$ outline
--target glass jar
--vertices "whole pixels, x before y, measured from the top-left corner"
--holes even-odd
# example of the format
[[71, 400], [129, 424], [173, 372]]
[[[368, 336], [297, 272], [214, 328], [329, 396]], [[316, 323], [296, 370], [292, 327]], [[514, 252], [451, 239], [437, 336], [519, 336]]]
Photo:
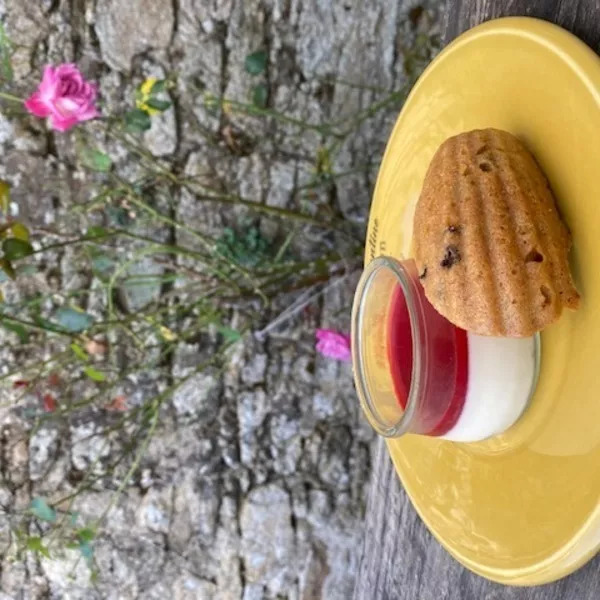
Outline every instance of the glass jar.
[[540, 344], [539, 335], [526, 338], [503, 338], [474, 335], [455, 326], [437, 312], [426, 298], [413, 260], [400, 261], [389, 257], [378, 257], [369, 263], [358, 284], [352, 312], [352, 355], [355, 381], [362, 408], [371, 424], [378, 433], [387, 437], [397, 437], [409, 432], [465, 442], [482, 440], [505, 431], [514, 424], [526, 408], [536, 386], [539, 369]]

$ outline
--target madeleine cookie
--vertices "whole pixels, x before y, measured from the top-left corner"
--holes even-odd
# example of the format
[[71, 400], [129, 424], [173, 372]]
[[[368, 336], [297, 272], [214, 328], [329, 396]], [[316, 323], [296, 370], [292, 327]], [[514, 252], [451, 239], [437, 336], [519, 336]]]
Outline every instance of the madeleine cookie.
[[509, 133], [494, 129], [467, 132], [448, 139], [438, 149], [428, 169], [415, 213], [413, 239], [415, 258], [427, 297], [434, 307], [453, 324], [476, 334], [511, 337], [530, 336], [558, 319], [564, 306], [576, 310], [580, 299], [572, 279], [567, 258], [571, 243], [570, 233], [560, 218], [549, 184], [533, 157], [521, 142]]

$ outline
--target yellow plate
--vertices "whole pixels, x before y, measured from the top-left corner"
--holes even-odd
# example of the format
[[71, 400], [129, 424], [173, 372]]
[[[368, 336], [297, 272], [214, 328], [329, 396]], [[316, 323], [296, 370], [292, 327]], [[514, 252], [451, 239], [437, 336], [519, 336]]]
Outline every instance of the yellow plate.
[[566, 312], [558, 323], [543, 332], [541, 377], [532, 405], [522, 420], [505, 434], [480, 444], [464, 445], [411, 435], [388, 442], [390, 453], [405, 488], [422, 519], [445, 548], [466, 567], [491, 580], [526, 586], [552, 581], [573, 571], [594, 555], [600, 546], [600, 79], [600, 60], [591, 50], [569, 33], [549, 23], [527, 18], [507, 18], [488, 22], [462, 35], [433, 61], [411, 92], [389, 140], [377, 182], [368, 230], [367, 262], [378, 254], [409, 257], [413, 212], [427, 166], [436, 148], [449, 136], [474, 128], [493, 127], [508, 130], [526, 142], [547, 174], [574, 239], [572, 264], [584, 305], [577, 313]]

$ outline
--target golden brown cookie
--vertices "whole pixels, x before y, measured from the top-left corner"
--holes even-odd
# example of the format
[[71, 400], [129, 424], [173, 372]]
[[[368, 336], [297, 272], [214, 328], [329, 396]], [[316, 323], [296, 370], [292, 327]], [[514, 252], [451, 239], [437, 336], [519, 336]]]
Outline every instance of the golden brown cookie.
[[502, 130], [487, 129], [467, 132], [448, 139], [438, 149], [428, 169], [415, 214], [413, 238], [415, 257], [427, 297], [436, 309], [455, 325], [481, 335], [520, 337], [531, 335], [558, 319], [564, 306], [576, 310], [580, 299], [572, 279], [567, 258], [571, 243], [570, 233], [560, 218], [549, 184], [532, 155], [516, 137]]

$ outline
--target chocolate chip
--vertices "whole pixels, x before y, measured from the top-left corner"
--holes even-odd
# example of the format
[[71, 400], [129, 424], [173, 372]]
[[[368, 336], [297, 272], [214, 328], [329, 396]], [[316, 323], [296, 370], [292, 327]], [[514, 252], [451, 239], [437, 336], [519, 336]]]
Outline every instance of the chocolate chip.
[[542, 263], [545, 257], [534, 248], [528, 252], [525, 258], [525, 263], [531, 262]]
[[449, 269], [449, 268], [461, 261], [461, 256], [458, 247], [455, 245], [448, 245], [445, 252], [444, 257], [440, 263], [441, 267]]
[[419, 276], [419, 279], [424, 279], [427, 275], [427, 267], [424, 267], [423, 271], [422, 272]]
[[447, 231], [450, 233], [460, 233], [461, 231], [461, 227], [456, 225], [450, 225], [447, 227]]

